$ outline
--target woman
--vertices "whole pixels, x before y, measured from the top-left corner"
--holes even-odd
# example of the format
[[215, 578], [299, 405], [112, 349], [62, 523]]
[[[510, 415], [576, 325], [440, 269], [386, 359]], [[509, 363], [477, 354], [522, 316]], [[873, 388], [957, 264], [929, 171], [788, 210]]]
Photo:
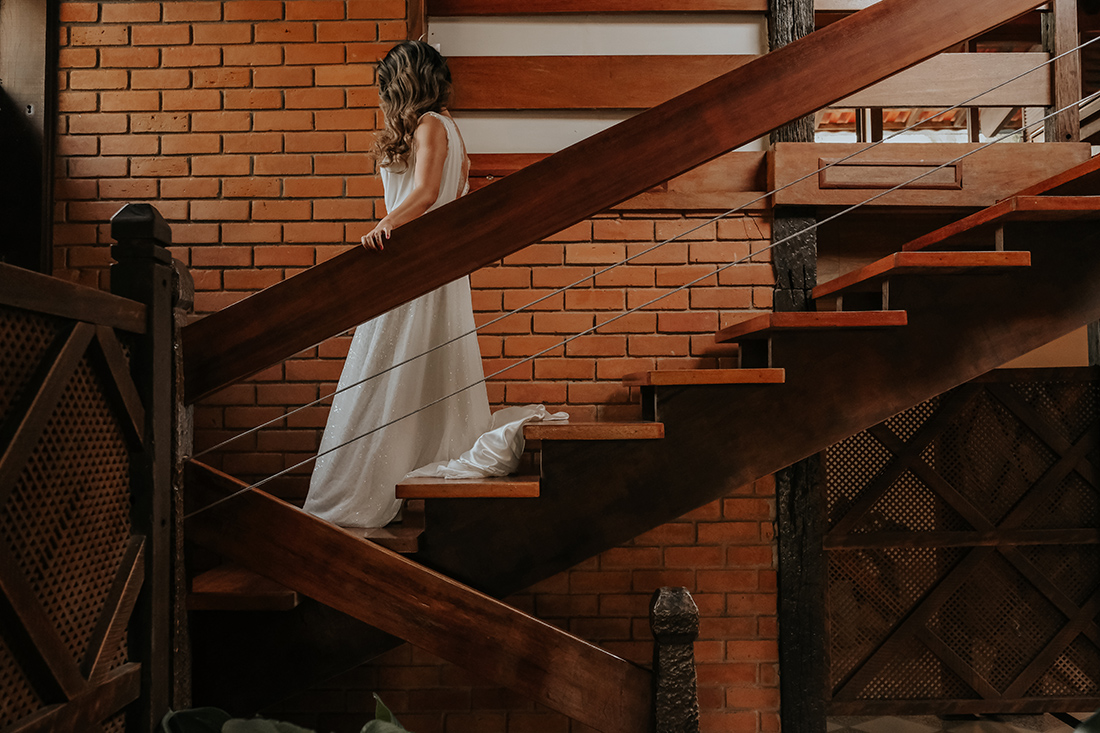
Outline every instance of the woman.
[[[393, 520], [401, 507], [393, 488], [411, 469], [456, 458], [491, 427], [481, 356], [473, 333], [431, 353], [335, 395], [310, 485], [304, 510], [345, 527], [379, 527]], [[382, 251], [393, 229], [466, 193], [469, 164], [461, 134], [446, 109], [453, 88], [445, 59], [429, 44], [412, 40], [395, 46], [380, 63], [377, 74], [385, 128], [378, 136], [373, 151], [382, 175], [387, 213], [361, 241], [366, 248]], [[465, 276], [357, 328], [339, 383], [340, 390], [474, 330], [469, 280]], [[431, 407], [421, 408], [471, 385], [476, 385]]]

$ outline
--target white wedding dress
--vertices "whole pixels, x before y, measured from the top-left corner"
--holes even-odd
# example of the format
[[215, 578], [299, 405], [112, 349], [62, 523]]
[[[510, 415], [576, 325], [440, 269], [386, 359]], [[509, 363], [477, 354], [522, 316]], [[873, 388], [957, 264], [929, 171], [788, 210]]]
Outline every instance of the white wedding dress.
[[[462, 463], [466, 476], [504, 475], [515, 470], [522, 447], [522, 423], [547, 416], [544, 407], [518, 408], [506, 423], [491, 420], [473, 317], [469, 279], [465, 276], [357, 327], [321, 443], [304, 509], [323, 519], [345, 527], [380, 527], [390, 522], [400, 510], [402, 501], [395, 497], [395, 485], [411, 471], [422, 466], [432, 475], [455, 475], [441, 468], [461, 458], [473, 457]], [[455, 122], [447, 116], [429, 113], [442, 121], [447, 132], [448, 146], [438, 198], [429, 211], [466, 194], [466, 153]], [[415, 148], [404, 171], [396, 172], [381, 168], [387, 210], [394, 210], [414, 188]], [[457, 341], [387, 372], [390, 368], [460, 336]], [[344, 389], [371, 376], [365, 383]]]

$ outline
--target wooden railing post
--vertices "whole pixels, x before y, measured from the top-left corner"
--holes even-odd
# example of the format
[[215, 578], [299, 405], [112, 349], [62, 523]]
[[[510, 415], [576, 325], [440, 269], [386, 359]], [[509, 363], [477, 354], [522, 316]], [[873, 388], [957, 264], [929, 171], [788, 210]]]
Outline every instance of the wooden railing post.
[[[1052, 87], [1052, 107], [1047, 110], [1048, 114], [1057, 110], [1064, 110], [1045, 121], [1045, 142], [1080, 142], [1080, 114], [1076, 104], [1082, 96], [1080, 51], [1065, 55], [1053, 62]], [[1049, 4], [1049, 9], [1041, 13], [1044, 50], [1053, 55], [1061, 55], [1076, 47], [1079, 43], [1077, 0], [1055, 0]]]
[[700, 729], [696, 674], [693, 644], [699, 633], [699, 611], [689, 592], [684, 588], [662, 587], [653, 594], [650, 609], [650, 622], [655, 641], [653, 670], [654, 684], [654, 730], [658, 733], [697, 733]]
[[132, 523], [134, 534], [146, 536], [145, 579], [129, 632], [129, 647], [133, 659], [142, 663], [142, 696], [131, 717], [132, 729], [153, 730], [173, 702], [173, 649], [177, 640], [173, 629], [182, 622], [176, 609], [174, 531], [180, 518], [173, 509], [177, 437], [175, 409], [177, 398], [175, 367], [178, 337], [174, 307], [177, 301], [177, 279], [171, 254], [165, 247], [171, 243], [171, 230], [159, 213], [149, 204], [128, 204], [111, 219], [111, 234], [118, 244], [112, 246], [111, 288], [114, 293], [146, 305], [146, 333], [134, 344], [130, 367], [145, 413], [143, 449], [131, 455]]

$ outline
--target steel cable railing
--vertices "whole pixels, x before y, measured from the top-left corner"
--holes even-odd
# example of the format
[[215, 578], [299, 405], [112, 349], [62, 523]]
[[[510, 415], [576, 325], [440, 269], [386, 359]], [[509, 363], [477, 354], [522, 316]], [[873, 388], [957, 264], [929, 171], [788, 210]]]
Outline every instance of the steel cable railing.
[[[991, 146], [1011, 138], [1016, 133], [1025, 131], [1074, 107], [1080, 107], [1100, 98], [1099, 92], [1047, 114], [1002, 137], [994, 139], [855, 204], [849, 206], [790, 235], [736, 260], [716, 266], [713, 270], [581, 332], [577, 333], [429, 403], [316, 455], [299, 462], [216, 501], [211, 506], [226, 500], [241, 492], [258, 487], [418, 413], [587, 335], [716, 275], [733, 266], [743, 264], [772, 249], [919, 180]], [[660, 248], [706, 226], [735, 214], [785, 189], [798, 184], [830, 168], [845, 162], [920, 126], [918, 122], [825, 165], [739, 206], [702, 221], [697, 225], [569, 284], [549, 292], [519, 308], [504, 313], [474, 329], [311, 402], [303, 405], [197, 453], [194, 457], [199, 457], [282, 420], [302, 410], [325, 401], [338, 394], [361, 385], [469, 336], [483, 329]], [[944, 110], [949, 111], [969, 106], [979, 98], [1042, 68], [1097, 41], [1098, 36]]]

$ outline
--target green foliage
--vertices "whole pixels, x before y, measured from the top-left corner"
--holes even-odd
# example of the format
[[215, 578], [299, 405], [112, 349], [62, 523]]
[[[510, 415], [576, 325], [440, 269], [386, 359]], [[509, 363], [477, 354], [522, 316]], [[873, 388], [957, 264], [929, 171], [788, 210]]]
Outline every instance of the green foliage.
[[[217, 708], [208, 707], [177, 711], [169, 711], [162, 720], [163, 733], [315, 733], [309, 730], [289, 723], [258, 718], [248, 719], [233, 718], [226, 712]], [[409, 733], [401, 724], [376, 693], [375, 696], [376, 704], [375, 719], [368, 722], [362, 729], [361, 733]]]

